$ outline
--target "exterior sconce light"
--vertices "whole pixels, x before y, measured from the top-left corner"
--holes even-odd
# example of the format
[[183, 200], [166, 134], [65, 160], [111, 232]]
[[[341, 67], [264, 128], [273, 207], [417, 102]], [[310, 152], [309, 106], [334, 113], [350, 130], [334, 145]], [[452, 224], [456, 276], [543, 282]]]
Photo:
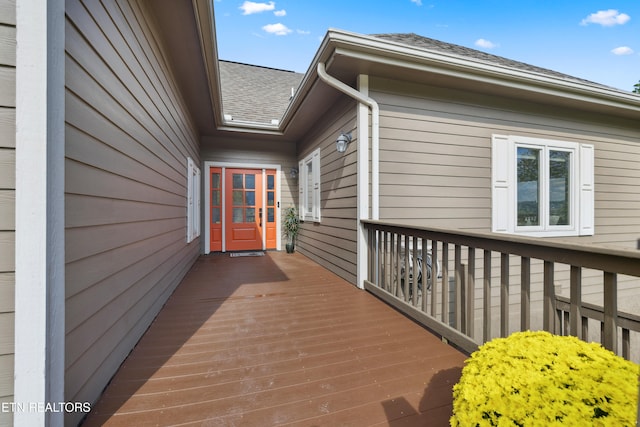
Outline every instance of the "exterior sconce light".
[[352, 138], [350, 132], [349, 134], [341, 133], [339, 137], [337, 138], [336, 143], [336, 148], [339, 153], [344, 153], [346, 150]]
[[298, 169], [294, 167], [293, 166], [290, 170], [289, 174], [292, 179], [296, 179], [298, 175]]

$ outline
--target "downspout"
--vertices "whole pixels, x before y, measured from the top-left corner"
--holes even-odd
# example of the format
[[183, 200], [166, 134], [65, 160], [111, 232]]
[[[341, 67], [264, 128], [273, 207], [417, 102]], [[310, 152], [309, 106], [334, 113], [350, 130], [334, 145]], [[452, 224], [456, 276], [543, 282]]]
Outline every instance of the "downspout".
[[372, 176], [371, 180], [372, 192], [371, 196], [372, 200], [371, 213], [372, 220], [379, 220], [379, 107], [376, 101], [328, 74], [324, 63], [320, 62], [317, 66], [317, 71], [320, 78], [323, 82], [367, 106], [371, 111], [372, 118], [371, 145]]

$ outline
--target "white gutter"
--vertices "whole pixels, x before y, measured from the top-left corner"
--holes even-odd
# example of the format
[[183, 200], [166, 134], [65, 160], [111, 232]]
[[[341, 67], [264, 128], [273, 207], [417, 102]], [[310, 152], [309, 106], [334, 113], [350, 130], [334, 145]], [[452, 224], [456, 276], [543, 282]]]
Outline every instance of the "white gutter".
[[379, 220], [379, 107], [376, 101], [328, 74], [324, 63], [319, 62], [317, 66], [317, 71], [321, 80], [338, 90], [370, 108], [372, 117], [371, 130], [372, 174], [371, 182], [372, 188], [372, 207], [371, 216], [373, 220]]

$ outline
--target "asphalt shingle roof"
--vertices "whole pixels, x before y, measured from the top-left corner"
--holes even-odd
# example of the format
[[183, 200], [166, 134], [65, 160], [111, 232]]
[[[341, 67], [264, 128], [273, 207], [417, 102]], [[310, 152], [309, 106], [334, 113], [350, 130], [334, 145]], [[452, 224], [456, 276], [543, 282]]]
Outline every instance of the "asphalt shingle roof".
[[272, 124], [274, 120], [280, 120], [289, 104], [293, 90], [297, 89], [304, 75], [300, 73], [221, 60], [219, 62], [223, 115], [232, 117], [232, 121], [265, 124]]
[[537, 73], [562, 79], [576, 82], [605, 87], [604, 85], [593, 82], [551, 70], [517, 61], [473, 49], [421, 36], [414, 33], [395, 33], [393, 34], [373, 34], [372, 36], [381, 39], [437, 52], [445, 53], [471, 59], [524, 71]]

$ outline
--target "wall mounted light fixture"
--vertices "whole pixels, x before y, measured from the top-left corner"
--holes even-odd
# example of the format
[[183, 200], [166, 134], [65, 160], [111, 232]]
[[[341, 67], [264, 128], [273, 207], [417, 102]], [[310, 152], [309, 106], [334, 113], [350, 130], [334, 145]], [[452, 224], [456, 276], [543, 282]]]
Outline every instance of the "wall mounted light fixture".
[[296, 179], [298, 175], [298, 169], [294, 167], [293, 166], [290, 170], [289, 174], [292, 179]]
[[336, 148], [339, 153], [344, 153], [352, 139], [352, 138], [350, 133], [346, 134], [345, 133], [341, 133], [339, 137], [337, 138], [336, 143]]

